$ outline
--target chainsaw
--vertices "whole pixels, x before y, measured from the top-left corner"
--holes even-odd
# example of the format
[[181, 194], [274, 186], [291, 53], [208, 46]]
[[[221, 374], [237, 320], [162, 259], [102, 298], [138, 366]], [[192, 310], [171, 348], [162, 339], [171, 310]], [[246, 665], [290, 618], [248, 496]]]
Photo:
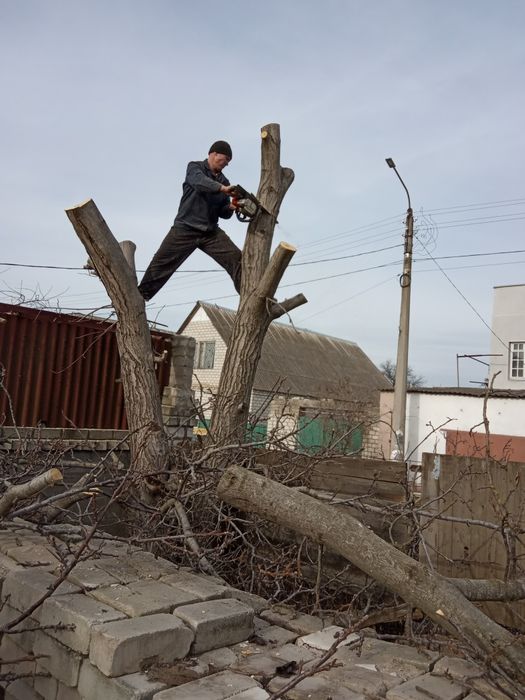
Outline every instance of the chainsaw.
[[238, 220], [242, 222], [249, 222], [253, 220], [259, 211], [263, 211], [271, 215], [265, 207], [259, 202], [255, 196], [247, 191], [240, 185], [235, 185], [231, 191], [232, 203], [235, 208], [235, 212]]

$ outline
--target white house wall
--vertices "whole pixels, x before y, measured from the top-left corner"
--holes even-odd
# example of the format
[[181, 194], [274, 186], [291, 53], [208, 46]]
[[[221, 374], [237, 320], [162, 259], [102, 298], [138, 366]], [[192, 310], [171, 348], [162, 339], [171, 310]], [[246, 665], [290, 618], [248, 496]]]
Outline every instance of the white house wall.
[[[453, 430], [468, 431], [474, 428], [476, 433], [483, 433], [483, 397], [477, 397], [441, 394], [409, 393], [407, 397], [407, 453], [410, 462], [420, 464], [423, 452], [446, 453], [446, 440], [443, 430]], [[489, 427], [492, 434], [523, 436], [525, 432], [523, 417], [525, 408], [524, 399], [490, 398], [487, 405], [487, 416], [489, 420]], [[444, 426], [432, 434], [432, 429]], [[446, 426], [442, 425], [450, 419]]]
[[492, 327], [495, 334], [491, 334], [491, 355], [502, 355], [490, 358], [490, 368], [489, 379], [493, 377], [496, 372], [501, 372], [496, 378], [494, 384], [494, 389], [525, 389], [525, 379], [511, 379], [509, 371], [509, 342], [525, 342], [525, 284], [494, 287]]
[[184, 335], [194, 337], [196, 342], [215, 341], [215, 348], [214, 367], [211, 369], [200, 369], [194, 368], [192, 385], [197, 400], [199, 395], [201, 386], [213, 394], [216, 393], [219, 383], [220, 376], [226, 353], [226, 345], [203, 309], [199, 308], [184, 330]]

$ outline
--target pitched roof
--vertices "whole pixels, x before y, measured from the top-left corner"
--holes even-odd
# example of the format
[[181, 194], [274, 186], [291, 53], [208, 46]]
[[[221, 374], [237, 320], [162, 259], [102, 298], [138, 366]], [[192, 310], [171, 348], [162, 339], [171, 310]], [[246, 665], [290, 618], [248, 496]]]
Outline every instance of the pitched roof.
[[[313, 398], [354, 399], [364, 397], [371, 392], [391, 387], [390, 383], [356, 343], [275, 322], [270, 325], [266, 335], [254, 384], [254, 390], [288, 392], [293, 395]], [[198, 309], [202, 307], [227, 346], [230, 342], [236, 311], [198, 301], [196, 306], [177, 332], [182, 333]]]

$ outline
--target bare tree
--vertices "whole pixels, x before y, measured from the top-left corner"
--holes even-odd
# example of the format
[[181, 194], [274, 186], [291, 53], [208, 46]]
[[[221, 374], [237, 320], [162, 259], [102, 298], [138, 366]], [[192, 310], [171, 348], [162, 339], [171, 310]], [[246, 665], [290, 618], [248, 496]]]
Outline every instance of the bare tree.
[[65, 211], [84, 246], [94, 267], [105, 287], [117, 314], [117, 340], [119, 351], [125, 404], [131, 443], [133, 474], [141, 477], [141, 491], [145, 496], [155, 488], [156, 475], [166, 472], [168, 458], [168, 438], [163, 426], [160, 392], [155, 373], [151, 338], [147, 322], [144, 301], [138, 290], [133, 261], [134, 244], [120, 247], [92, 199], [88, 200]]
[[216, 442], [221, 443], [236, 438], [242, 441], [249, 411], [251, 392], [265, 336], [271, 322], [297, 306], [307, 302], [302, 293], [279, 304], [274, 298], [278, 285], [296, 249], [289, 244], [281, 241], [270, 258], [274, 228], [281, 203], [294, 178], [294, 171], [280, 166], [280, 130], [278, 124], [268, 124], [261, 129], [261, 175], [257, 198], [261, 205], [255, 217], [249, 224], [242, 257], [242, 276], [240, 301], [219, 384], [217, 399], [212, 417], [211, 432]]
[[[394, 362], [388, 359], [381, 363], [379, 367], [386, 378], [391, 382], [393, 386], [395, 385], [396, 365]], [[408, 388], [418, 388], [424, 386], [425, 382], [425, 378], [422, 375], [418, 375], [410, 366], [407, 373]]]

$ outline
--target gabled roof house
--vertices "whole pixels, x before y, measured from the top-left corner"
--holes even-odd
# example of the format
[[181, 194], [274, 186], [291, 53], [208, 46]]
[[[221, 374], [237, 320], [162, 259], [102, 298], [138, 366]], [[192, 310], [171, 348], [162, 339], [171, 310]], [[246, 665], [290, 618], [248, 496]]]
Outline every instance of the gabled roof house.
[[[389, 382], [356, 343], [298, 328], [293, 325], [273, 322], [270, 326], [265, 339], [252, 393], [250, 411], [257, 416], [256, 422], [267, 429], [273, 420], [278, 406], [287, 405], [287, 413], [295, 411], [298, 419], [308, 414], [311, 422], [314, 414], [343, 412], [343, 406], [366, 407], [367, 420], [379, 413], [379, 392], [390, 386]], [[207, 419], [211, 414], [211, 401], [217, 390], [226, 351], [235, 319], [234, 310], [198, 301], [177, 332], [196, 339], [193, 386]]]

